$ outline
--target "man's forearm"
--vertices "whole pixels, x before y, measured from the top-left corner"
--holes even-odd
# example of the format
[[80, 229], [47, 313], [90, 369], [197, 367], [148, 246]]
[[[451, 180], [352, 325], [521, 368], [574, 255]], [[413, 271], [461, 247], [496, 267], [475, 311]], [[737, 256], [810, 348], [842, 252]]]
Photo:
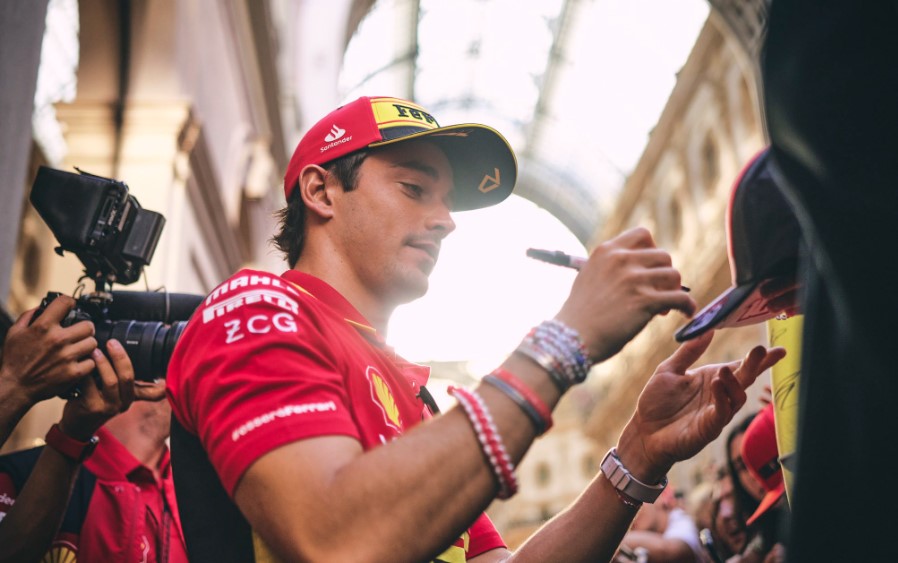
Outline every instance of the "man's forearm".
[[6, 377], [4, 373], [0, 372], [0, 447], [4, 444], [21, 419], [30, 408], [32, 404], [20, 386], [19, 386], [10, 378]]
[[639, 509], [623, 504], [614, 488], [602, 475], [598, 475], [576, 501], [547, 523], [524, 543], [507, 561], [517, 563], [553, 561], [577, 562], [610, 561]]
[[0, 523], [0, 543], [3, 547], [0, 557], [0, 563], [13, 562], [39, 561], [49, 548], [64, 516], [80, 465], [49, 447], [45, 447], [24, 487], [4, 519]]
[[[316, 555], [338, 562], [345, 552], [347, 560], [360, 561], [365, 559], [422, 560], [452, 543], [494, 499], [495, 479], [471, 424], [461, 409], [454, 409], [391, 442], [363, 453], [330, 448], [334, 437], [305, 441], [277, 450], [255, 462], [236, 491], [236, 500], [253, 526], [284, 557], [315, 559]], [[492, 386], [484, 384], [478, 390], [491, 413], [508, 454], [516, 464], [536, 437], [535, 427], [517, 405]], [[528, 360], [519, 358], [505, 366], [539, 394], [549, 408], [555, 405], [560, 395], [544, 371]], [[292, 474], [304, 483], [301, 495], [284, 484], [284, 467], [292, 468]], [[398, 541], [404, 545], [403, 557], [397, 558], [394, 547]], [[385, 507], [389, 507], [389, 518], [384, 517]], [[408, 530], [417, 530], [411, 537]]]

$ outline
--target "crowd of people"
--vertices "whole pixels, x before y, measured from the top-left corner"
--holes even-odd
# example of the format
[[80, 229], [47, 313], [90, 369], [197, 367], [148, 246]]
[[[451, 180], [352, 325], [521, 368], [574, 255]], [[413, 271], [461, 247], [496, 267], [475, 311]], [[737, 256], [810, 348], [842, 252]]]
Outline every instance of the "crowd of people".
[[[443, 239], [456, 228], [451, 213], [498, 204], [512, 193], [517, 177], [516, 157], [500, 133], [479, 123], [441, 126], [430, 112], [409, 100], [364, 96], [336, 109], [310, 128], [294, 151], [284, 181], [285, 206], [274, 242], [290, 266], [282, 275], [242, 269], [216, 287], [196, 311], [174, 350], [164, 382], [135, 382], [131, 359], [115, 339], [99, 347], [91, 322], [61, 323], [75, 302], [60, 296], [40, 314], [25, 312], [6, 335], [0, 367], [0, 430], [4, 442], [21, 417], [36, 403], [64, 393], [68, 398], [59, 421], [48, 430], [43, 447], [0, 457], [0, 561], [79, 560], [90, 561], [321, 561], [568, 562], [601, 560], [746, 562], [805, 561], [825, 547], [840, 555], [846, 543], [830, 534], [810, 542], [812, 486], [834, 469], [816, 467], [826, 440], [798, 442], [794, 512], [780, 466], [773, 404], [745, 413], [746, 389], [786, 354], [782, 348], [755, 346], [741, 360], [694, 367], [713, 339], [716, 309], [654, 370], [596, 476], [576, 500], [511, 552], [484, 511], [492, 501], [517, 494], [516, 467], [536, 438], [552, 428], [552, 409], [566, 392], [586, 379], [592, 366], [615, 355], [656, 316], [675, 311], [691, 319], [698, 310], [669, 254], [642, 227], [629, 230], [593, 248], [557, 315], [522, 333], [522, 341], [475, 387], [450, 389], [457, 404], [442, 414], [427, 390], [428, 369], [400, 358], [385, 342], [393, 309], [424, 294]], [[819, 241], [822, 249], [787, 280], [734, 279], [752, 285], [772, 312], [814, 312], [804, 337], [837, 338], [835, 319], [849, 319], [855, 328], [864, 306], [839, 316], [857, 279], [839, 277], [843, 248], [820, 231], [820, 199], [806, 200], [811, 185], [838, 192], [850, 178], [883, 181], [844, 163], [824, 145], [795, 141], [806, 122], [794, 118], [816, 108], [795, 106], [785, 87], [796, 75], [782, 72], [781, 61], [811, 60], [817, 53], [794, 48], [797, 3], [773, 2], [766, 82], [773, 144], [761, 158], [775, 161], [788, 199], [795, 206], [805, 241]], [[665, 477], [674, 464], [694, 456], [729, 427], [723, 460], [704, 502], [686, 506]], [[869, 350], [860, 330], [824, 353], [816, 341], [810, 374], [802, 370], [801, 436], [819, 434], [816, 396], [834, 368], [820, 362], [831, 354], [843, 368], [847, 351]], [[844, 6], [840, 27], [883, 29]], [[826, 25], [798, 27], [815, 31], [808, 44], [828, 35]], [[874, 391], [854, 386], [850, 408]], [[872, 353], [866, 378], [885, 373]], [[872, 459], [873, 450], [860, 440], [854, 455]], [[854, 464], [853, 471], [869, 471], [875, 464]], [[876, 543], [864, 547], [866, 556], [878, 552]]]

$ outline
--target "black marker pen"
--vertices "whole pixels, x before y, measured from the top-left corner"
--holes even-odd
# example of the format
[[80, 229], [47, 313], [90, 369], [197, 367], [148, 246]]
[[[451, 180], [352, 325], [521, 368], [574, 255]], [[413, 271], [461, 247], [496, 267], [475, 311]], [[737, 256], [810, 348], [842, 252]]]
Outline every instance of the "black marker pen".
[[[573, 269], [578, 270], [587, 262], [586, 258], [579, 257], [570, 255], [561, 251], [554, 251], [531, 248], [526, 251], [527, 256], [538, 260], [557, 265]], [[682, 290], [687, 292], [691, 289], [681, 285]]]

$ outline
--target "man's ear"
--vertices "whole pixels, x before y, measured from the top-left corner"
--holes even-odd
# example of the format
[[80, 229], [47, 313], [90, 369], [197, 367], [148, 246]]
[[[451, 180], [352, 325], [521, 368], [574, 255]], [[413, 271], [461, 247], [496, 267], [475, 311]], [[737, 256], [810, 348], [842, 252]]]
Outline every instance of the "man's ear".
[[306, 209], [312, 213], [322, 218], [330, 218], [333, 214], [333, 201], [331, 195], [331, 190], [336, 187], [333, 178], [328, 186], [328, 172], [319, 165], [308, 165], [300, 172], [298, 188]]

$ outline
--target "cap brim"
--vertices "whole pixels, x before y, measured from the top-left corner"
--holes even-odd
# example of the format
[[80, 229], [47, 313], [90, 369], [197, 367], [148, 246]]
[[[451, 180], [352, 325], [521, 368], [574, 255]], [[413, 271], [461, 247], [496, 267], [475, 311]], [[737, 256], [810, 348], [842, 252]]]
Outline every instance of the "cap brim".
[[516, 182], [517, 164], [514, 153], [507, 141], [500, 133], [490, 127], [478, 124], [458, 124], [424, 131], [390, 140], [371, 143], [371, 147], [383, 146], [418, 139], [427, 138], [438, 143], [445, 153], [453, 169], [455, 187], [452, 211], [462, 211], [476, 209], [494, 205], [506, 199], [512, 192]]
[[746, 521], [748, 525], [752, 524], [780, 500], [785, 492], [785, 482], [781, 482], [774, 490], [767, 492], [760, 502], [758, 507], [755, 511]]
[[695, 315], [686, 325], [679, 329], [675, 335], [676, 341], [681, 342], [694, 338], [712, 329], [718, 328], [735, 327], [759, 323], [775, 317], [779, 312], [768, 309], [767, 299], [762, 296], [760, 290], [761, 281], [732, 287]]

